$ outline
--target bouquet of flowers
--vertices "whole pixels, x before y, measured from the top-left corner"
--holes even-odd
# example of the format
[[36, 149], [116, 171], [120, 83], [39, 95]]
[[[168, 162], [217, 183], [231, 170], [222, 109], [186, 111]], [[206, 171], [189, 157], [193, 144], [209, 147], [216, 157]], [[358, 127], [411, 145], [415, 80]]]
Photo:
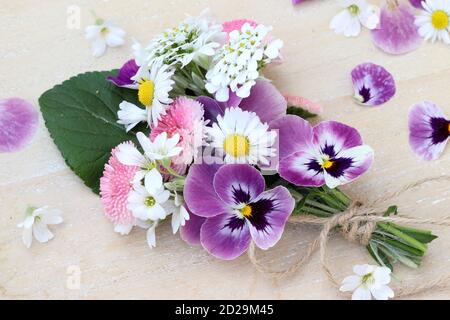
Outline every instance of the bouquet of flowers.
[[[265, 250], [271, 248], [281, 239], [287, 221], [299, 215], [327, 219], [359, 207], [338, 187], [355, 180], [369, 170], [375, 153], [364, 141], [356, 129], [336, 121], [323, 121], [313, 127], [307, 120], [320, 112], [319, 106], [301, 97], [283, 96], [263, 74], [265, 67], [283, 62], [280, 50], [284, 45], [272, 32], [272, 28], [250, 20], [239, 20], [218, 24], [206, 15], [188, 18], [175, 27], [153, 38], [147, 46], [133, 45], [134, 58], [117, 70], [85, 73], [70, 79], [43, 94], [39, 102], [50, 134], [70, 167], [93, 191], [100, 194], [106, 216], [113, 223], [115, 232], [126, 235], [135, 227], [146, 228], [148, 246], [156, 247], [156, 226], [171, 220], [174, 235], [177, 231], [187, 243], [201, 246], [214, 257], [227, 260], [234, 259], [246, 252], [251, 244]], [[388, 222], [340, 219], [333, 228], [358, 236], [377, 263], [392, 269], [396, 261], [411, 267], [419, 266], [429, 243], [436, 238], [430, 231], [415, 229]], [[384, 210], [384, 216], [397, 215], [397, 208], [392, 206]]]

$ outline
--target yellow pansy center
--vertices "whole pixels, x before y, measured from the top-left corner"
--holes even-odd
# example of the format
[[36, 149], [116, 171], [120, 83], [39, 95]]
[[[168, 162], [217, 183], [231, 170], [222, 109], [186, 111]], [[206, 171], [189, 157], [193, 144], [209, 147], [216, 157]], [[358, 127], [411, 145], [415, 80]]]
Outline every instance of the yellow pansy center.
[[448, 125], [448, 132], [450, 135], [450, 122]]
[[138, 97], [140, 102], [144, 105], [148, 107], [151, 107], [153, 103], [154, 95], [154, 88], [155, 86], [153, 81], [149, 80], [144, 80], [139, 84], [138, 93]]
[[432, 24], [436, 29], [441, 30], [446, 29], [449, 25], [449, 18], [448, 14], [444, 11], [442, 10], [438, 10], [433, 13], [431, 19]]
[[321, 163], [322, 168], [327, 169], [331, 168], [334, 164], [335, 163], [328, 158], [324, 158], [326, 159], [323, 159], [322, 164]]
[[156, 200], [152, 197], [150, 196], [146, 198], [144, 202], [145, 206], [149, 207], [153, 207], [156, 203]]
[[250, 148], [250, 144], [248, 138], [244, 136], [237, 134], [231, 134], [225, 139], [223, 148], [226, 153], [231, 155], [234, 157], [240, 157], [249, 155]]
[[252, 207], [250, 205], [246, 205], [241, 209], [240, 210], [240, 211], [243, 217], [247, 218], [251, 218], [252, 216]]

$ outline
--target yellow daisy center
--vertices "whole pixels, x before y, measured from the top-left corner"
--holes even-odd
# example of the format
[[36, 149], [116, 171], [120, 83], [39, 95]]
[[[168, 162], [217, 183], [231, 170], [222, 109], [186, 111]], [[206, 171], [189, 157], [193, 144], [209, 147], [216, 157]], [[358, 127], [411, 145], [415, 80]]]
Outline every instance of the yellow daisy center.
[[144, 202], [145, 206], [149, 207], [153, 207], [156, 203], [156, 200], [152, 197], [150, 196], [146, 198]]
[[252, 207], [250, 205], [246, 205], [241, 209], [240, 210], [240, 211], [243, 216], [243, 217], [247, 218], [251, 218], [252, 216]]
[[431, 19], [432, 24], [436, 29], [441, 30], [446, 29], [449, 25], [449, 18], [448, 14], [444, 11], [442, 10], [438, 10], [433, 13]]
[[144, 80], [139, 84], [138, 93], [138, 97], [140, 102], [144, 105], [148, 107], [151, 107], [153, 102], [154, 96], [154, 88], [155, 86], [153, 81], [149, 80]]
[[224, 151], [228, 154], [232, 155], [234, 157], [240, 157], [249, 155], [250, 149], [250, 144], [248, 138], [244, 136], [237, 134], [231, 134], [225, 139], [224, 144]]

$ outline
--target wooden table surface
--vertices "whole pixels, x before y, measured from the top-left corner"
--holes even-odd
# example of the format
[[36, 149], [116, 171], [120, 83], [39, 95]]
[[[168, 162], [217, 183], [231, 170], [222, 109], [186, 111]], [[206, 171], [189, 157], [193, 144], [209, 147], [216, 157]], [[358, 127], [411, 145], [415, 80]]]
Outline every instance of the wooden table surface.
[[[438, 161], [427, 163], [419, 161], [412, 153], [408, 145], [407, 116], [410, 105], [423, 100], [433, 100], [450, 115], [450, 47], [443, 44], [424, 44], [418, 51], [402, 56], [388, 56], [373, 46], [367, 29], [357, 38], [350, 39], [336, 35], [328, 28], [329, 21], [339, 10], [336, 1], [314, 0], [294, 8], [288, 0], [149, 0], [145, 1], [89, 0], [0, 0], [0, 98], [19, 96], [31, 101], [38, 107], [37, 99], [44, 91], [72, 76], [90, 70], [108, 70], [119, 66], [130, 57], [132, 37], [144, 43], [165, 28], [177, 24], [187, 13], [196, 15], [208, 6], [220, 21], [246, 17], [274, 27], [274, 34], [284, 40], [284, 64], [270, 69], [267, 74], [282, 92], [301, 95], [321, 103], [325, 108], [324, 119], [334, 119], [356, 127], [360, 130], [366, 142], [376, 150], [376, 159], [372, 170], [361, 179], [345, 188], [354, 198], [375, 199], [388, 191], [421, 178], [449, 173], [450, 146]], [[104, 216], [100, 201], [65, 164], [60, 154], [50, 138], [41, 118], [38, 133], [27, 147], [20, 152], [0, 155], [0, 297], [8, 299], [105, 299], [132, 298], [189, 299], [193, 298], [234, 299], [335, 299], [342, 298], [323, 274], [316, 254], [309, 265], [293, 277], [276, 282], [258, 273], [245, 255], [232, 262], [219, 261], [198, 247], [190, 247], [171, 233], [170, 224], [157, 229], [157, 249], [151, 250], [147, 247], [144, 230], [135, 230], [127, 238], [114, 233], [111, 225]], [[390, 102], [378, 108], [365, 108], [352, 103], [350, 73], [353, 67], [362, 62], [376, 62], [391, 71], [397, 81], [398, 93]], [[65, 223], [54, 228], [55, 239], [43, 245], [36, 242], [27, 250], [21, 241], [21, 230], [16, 227], [28, 205], [39, 206], [47, 205], [62, 209]], [[396, 284], [415, 284], [450, 272], [450, 231], [444, 228], [434, 228], [440, 238], [432, 244], [421, 268], [417, 270], [396, 267]], [[439, 217], [447, 215], [450, 202], [450, 186], [443, 184], [425, 186], [407, 193], [396, 201], [404, 215], [416, 217]], [[105, 19], [114, 21], [128, 32], [126, 45], [117, 49], [110, 49], [104, 57], [96, 59], [91, 56], [89, 44], [84, 38], [84, 27], [94, 22], [90, 10]], [[287, 266], [318, 232], [314, 227], [288, 226], [280, 243], [269, 252], [259, 252], [264, 261], [276, 267]], [[348, 243], [337, 234], [331, 238], [329, 252], [334, 271], [340, 279], [350, 274], [353, 264], [374, 263], [362, 247]], [[81, 29], [67, 29], [67, 10], [73, 4], [81, 9]], [[422, 299], [450, 298], [450, 290], [433, 290], [414, 297]], [[72, 271], [81, 270], [81, 287], [75, 290], [70, 284]]]

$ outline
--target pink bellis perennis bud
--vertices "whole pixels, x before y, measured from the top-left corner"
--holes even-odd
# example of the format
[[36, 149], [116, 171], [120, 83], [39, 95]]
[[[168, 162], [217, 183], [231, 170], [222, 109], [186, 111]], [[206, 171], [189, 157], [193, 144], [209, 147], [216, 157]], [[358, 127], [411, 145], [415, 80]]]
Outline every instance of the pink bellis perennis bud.
[[375, 45], [383, 51], [387, 53], [396, 55], [410, 52], [417, 49], [423, 41], [419, 34], [415, 22], [415, 18], [413, 8], [408, 4], [401, 3], [397, 0], [387, 0], [385, 5], [381, 11], [379, 28], [372, 30], [372, 39]]

